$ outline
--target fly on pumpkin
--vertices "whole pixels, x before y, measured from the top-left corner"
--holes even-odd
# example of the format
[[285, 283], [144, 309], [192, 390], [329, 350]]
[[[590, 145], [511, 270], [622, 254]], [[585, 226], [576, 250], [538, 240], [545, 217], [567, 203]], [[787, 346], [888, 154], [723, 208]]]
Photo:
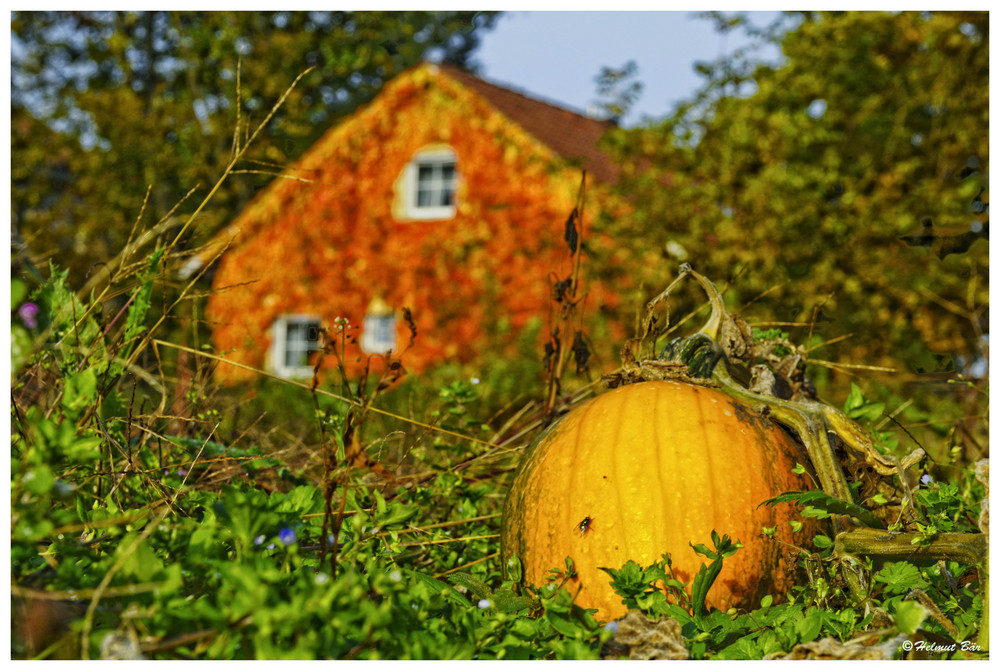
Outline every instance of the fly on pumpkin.
[[587, 516], [577, 525], [581, 535], [585, 535], [589, 531], [592, 526], [593, 522], [593, 518], [591, 516]]

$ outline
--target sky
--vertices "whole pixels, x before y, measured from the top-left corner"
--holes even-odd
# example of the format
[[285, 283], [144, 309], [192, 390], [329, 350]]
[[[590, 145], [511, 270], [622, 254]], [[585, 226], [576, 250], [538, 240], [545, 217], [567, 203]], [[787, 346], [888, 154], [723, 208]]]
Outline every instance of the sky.
[[[645, 86], [633, 110], [620, 120], [623, 126], [635, 126], [645, 116], [655, 118], [666, 116], [677, 102], [690, 96], [704, 80], [694, 70], [695, 61], [712, 61], [748, 42], [739, 29], [724, 36], [714, 30], [713, 23], [690, 11], [507, 11], [499, 18], [493, 29], [482, 33], [481, 44], [472, 56], [481, 66], [479, 74], [488, 80], [581, 112], [599, 100], [595, 78], [603, 66], [621, 68], [631, 59], [638, 65], [637, 79]], [[776, 12], [751, 12], [747, 14], [756, 25], [764, 25], [776, 16]], [[768, 48], [761, 55], [770, 61], [780, 57], [777, 48]]]

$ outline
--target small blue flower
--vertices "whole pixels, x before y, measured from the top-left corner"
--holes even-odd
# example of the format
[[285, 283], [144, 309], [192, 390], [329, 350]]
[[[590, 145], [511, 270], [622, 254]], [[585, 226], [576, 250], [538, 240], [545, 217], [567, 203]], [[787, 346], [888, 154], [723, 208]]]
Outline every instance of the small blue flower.
[[604, 630], [609, 631], [613, 634], [617, 633], [620, 624], [616, 621], [611, 621], [604, 626]]
[[254, 540], [254, 545], [259, 546], [263, 543], [265, 539], [265, 535], [258, 535]]
[[492, 606], [492, 603], [487, 599], [481, 599], [478, 603], [478, 608], [483, 609], [484, 609], [488, 608]]
[[287, 546], [293, 544], [296, 540], [296, 535], [293, 529], [286, 528], [282, 528], [279, 532], [279, 540], [283, 545]]
[[931, 475], [927, 473], [926, 473], [922, 475], [920, 480], [922, 484], [926, 485], [932, 483], [933, 479]]
[[471, 382], [473, 385], [477, 385], [481, 382], [480, 378], [476, 377], [471, 378]]
[[17, 313], [22, 322], [29, 328], [34, 328], [37, 326], [37, 322], [35, 318], [39, 310], [38, 306], [30, 301], [21, 305]]

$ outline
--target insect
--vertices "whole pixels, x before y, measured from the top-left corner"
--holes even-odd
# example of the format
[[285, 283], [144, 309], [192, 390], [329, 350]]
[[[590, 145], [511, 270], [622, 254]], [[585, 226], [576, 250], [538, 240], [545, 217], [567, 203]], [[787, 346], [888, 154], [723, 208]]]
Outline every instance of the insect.
[[587, 516], [578, 524], [578, 528], [581, 534], [581, 535], [585, 535], [590, 529], [593, 523], [593, 519], [591, 516]]

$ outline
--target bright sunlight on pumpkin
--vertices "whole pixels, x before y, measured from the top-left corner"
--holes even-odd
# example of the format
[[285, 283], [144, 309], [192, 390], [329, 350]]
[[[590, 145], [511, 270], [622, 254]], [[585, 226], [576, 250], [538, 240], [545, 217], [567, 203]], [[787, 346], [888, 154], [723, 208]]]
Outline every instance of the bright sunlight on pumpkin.
[[797, 463], [808, 463], [795, 444], [780, 428], [719, 391], [677, 382], [655, 381], [627, 385], [608, 392], [572, 411], [531, 446], [512, 485], [504, 509], [502, 539], [504, 562], [512, 555], [520, 557], [526, 582], [543, 585], [551, 568], [564, 569], [564, 557], [572, 557], [578, 575], [566, 584], [580, 606], [598, 609], [598, 617], [609, 621], [627, 612], [600, 567], [618, 568], [630, 559], [644, 566], [670, 552], [676, 578], [689, 583], [706, 558], [696, 555], [689, 544], [709, 544], [712, 529], [741, 541], [745, 547], [727, 560], [705, 603], [725, 611], [734, 606], [754, 607], [765, 594], [782, 595], [793, 583], [794, 549], [761, 535], [761, 527], [777, 527], [776, 540], [803, 545], [819, 530], [810, 524], [793, 537], [789, 523], [796, 511], [790, 506], [757, 506], [784, 491], [808, 489], [807, 481], [791, 472]]

